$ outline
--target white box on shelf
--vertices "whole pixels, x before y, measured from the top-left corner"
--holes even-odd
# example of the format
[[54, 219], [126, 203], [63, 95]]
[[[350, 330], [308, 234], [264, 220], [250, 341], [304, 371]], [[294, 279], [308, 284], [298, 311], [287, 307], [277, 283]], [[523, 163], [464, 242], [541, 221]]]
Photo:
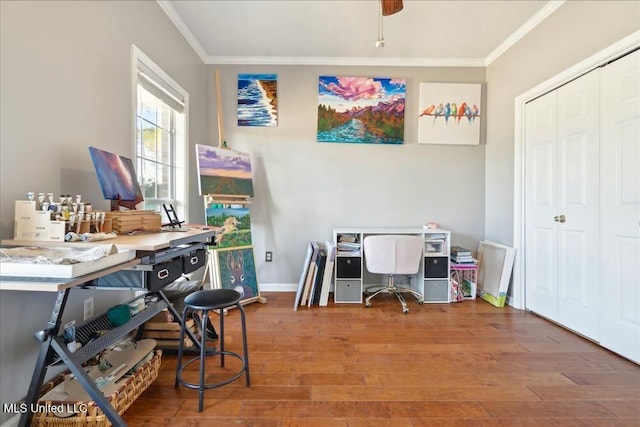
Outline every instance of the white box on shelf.
[[35, 211], [35, 201], [21, 200], [16, 200], [15, 203], [14, 226], [14, 239], [29, 240], [33, 239], [33, 219]]

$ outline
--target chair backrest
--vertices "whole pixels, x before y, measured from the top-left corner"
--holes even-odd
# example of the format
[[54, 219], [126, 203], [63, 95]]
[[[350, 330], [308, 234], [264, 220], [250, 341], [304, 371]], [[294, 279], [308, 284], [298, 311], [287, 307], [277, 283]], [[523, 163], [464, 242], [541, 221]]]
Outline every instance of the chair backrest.
[[423, 254], [424, 246], [424, 238], [420, 236], [402, 235], [374, 235], [365, 237], [363, 243], [366, 268], [369, 272], [379, 274], [414, 274], [418, 272]]

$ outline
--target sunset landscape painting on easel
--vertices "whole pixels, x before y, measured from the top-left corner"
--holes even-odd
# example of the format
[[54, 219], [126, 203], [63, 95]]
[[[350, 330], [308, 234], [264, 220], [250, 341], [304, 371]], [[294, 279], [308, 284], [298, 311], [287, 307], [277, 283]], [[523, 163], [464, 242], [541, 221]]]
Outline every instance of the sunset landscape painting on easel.
[[244, 196], [253, 197], [254, 194], [253, 187], [251, 161], [249, 154], [240, 152], [226, 148], [217, 148], [204, 145], [196, 144], [196, 148], [197, 166], [199, 178], [199, 191], [200, 195], [221, 195]]

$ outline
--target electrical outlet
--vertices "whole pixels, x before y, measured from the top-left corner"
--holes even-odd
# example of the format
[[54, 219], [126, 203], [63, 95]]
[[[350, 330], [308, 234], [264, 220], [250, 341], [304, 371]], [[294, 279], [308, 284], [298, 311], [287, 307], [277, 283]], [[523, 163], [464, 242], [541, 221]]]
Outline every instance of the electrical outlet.
[[265, 261], [268, 262], [272, 262], [273, 255], [272, 251], [266, 251], [265, 256]]
[[94, 297], [91, 297], [84, 300], [83, 309], [84, 307], [84, 320], [86, 320], [94, 316]]

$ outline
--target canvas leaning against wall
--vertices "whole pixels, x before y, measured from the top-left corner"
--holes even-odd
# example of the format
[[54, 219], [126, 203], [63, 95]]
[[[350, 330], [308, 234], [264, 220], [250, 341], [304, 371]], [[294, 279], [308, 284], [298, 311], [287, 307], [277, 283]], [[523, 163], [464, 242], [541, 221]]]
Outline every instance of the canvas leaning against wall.
[[234, 289], [243, 294], [241, 301], [250, 302], [260, 297], [253, 253], [253, 247], [243, 247], [241, 248], [227, 248], [214, 250], [216, 259], [218, 277], [217, 282], [222, 289]]
[[252, 167], [249, 154], [240, 152], [226, 148], [217, 148], [209, 146], [196, 144], [196, 153], [197, 167], [199, 178], [199, 191], [200, 195], [223, 195], [246, 196], [253, 197]]
[[420, 83], [418, 127], [418, 142], [425, 144], [480, 145], [480, 126], [481, 84], [431, 83]]
[[277, 106], [277, 74], [238, 74], [237, 113], [237, 126], [277, 126], [278, 113]]
[[317, 142], [342, 143], [403, 144], [404, 138], [404, 122], [406, 81], [402, 79], [386, 78], [354, 77], [334, 76], [319, 76], [319, 92], [317, 138]]

